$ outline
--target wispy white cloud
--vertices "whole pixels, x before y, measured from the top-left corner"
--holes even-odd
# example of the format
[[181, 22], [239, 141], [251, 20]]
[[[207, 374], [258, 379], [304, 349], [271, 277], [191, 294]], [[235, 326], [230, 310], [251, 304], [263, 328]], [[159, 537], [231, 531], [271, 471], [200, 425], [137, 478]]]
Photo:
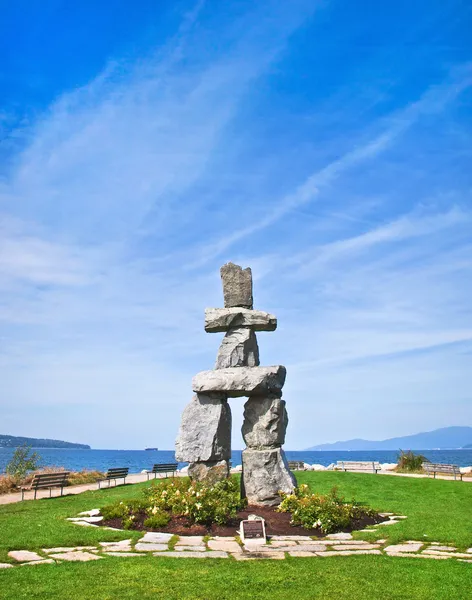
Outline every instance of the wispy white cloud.
[[[209, 7], [198, 2], [169, 43], [137, 64], [113, 62], [86, 87], [63, 94], [23, 135], [28, 142], [13, 158], [0, 186], [0, 364], [3, 427], [10, 433], [58, 436], [55, 423], [40, 416], [53, 406], [61, 435], [99, 445], [155, 445], [171, 447], [182, 407], [189, 400], [191, 375], [212, 366], [220, 337], [203, 334], [203, 306], [222, 304], [218, 266], [226, 258], [253, 266], [257, 305], [279, 315], [279, 331], [260, 337], [263, 363], [288, 363], [287, 397], [291, 421], [289, 447], [302, 447], [334, 437], [368, 434], [365, 415], [371, 413], [381, 395], [386, 435], [405, 432], [394, 408], [408, 399], [420, 415], [416, 397], [424, 395], [439, 406], [454, 388], [457, 415], [466, 416], [457, 382], [465, 383], [467, 359], [459, 349], [471, 342], [470, 189], [452, 178], [419, 188], [415, 175], [429, 173], [420, 153], [442, 133], [458, 130], [457, 123], [441, 123], [423, 139], [414, 133], [426, 117], [436, 123], [472, 85], [470, 64], [443, 76], [441, 85], [426, 83], [420, 99], [402, 100], [399, 108], [360, 125], [355, 135], [341, 133], [333, 137], [329, 150], [301, 151], [294, 158], [281, 143], [271, 156], [273, 139], [257, 139], [257, 124], [269, 109], [276, 90], [261, 100], [278, 76], [276, 63], [290, 48], [299, 26], [307, 26], [317, 3], [301, 2], [289, 7], [280, 2], [265, 4], [226, 22], [219, 33], [220, 53], [207, 52], [215, 38], [198, 25]], [[393, 149], [411, 163], [402, 172], [402, 191], [391, 185], [388, 157]], [[330, 136], [317, 125], [299, 135], [300, 147], [307, 148]], [[322, 420], [325, 439], [313, 439], [313, 424]], [[143, 422], [142, 414], [164, 414], [163, 423]], [[378, 173], [382, 191], [371, 189], [370, 171]], [[430, 424], [439, 426], [445, 413], [440, 408]], [[21, 407], [36, 419], [27, 424]], [[100, 418], [113, 425], [104, 433]], [[287, 118], [305, 120], [288, 109]], [[235, 411], [235, 434], [242, 415]], [[455, 153], [466, 151], [463, 138]], [[448, 170], [438, 157], [437, 170]], [[340, 425], [339, 412], [350, 417]], [[38, 422], [47, 429], [33, 431]], [[380, 425], [373, 417], [370, 428]]]

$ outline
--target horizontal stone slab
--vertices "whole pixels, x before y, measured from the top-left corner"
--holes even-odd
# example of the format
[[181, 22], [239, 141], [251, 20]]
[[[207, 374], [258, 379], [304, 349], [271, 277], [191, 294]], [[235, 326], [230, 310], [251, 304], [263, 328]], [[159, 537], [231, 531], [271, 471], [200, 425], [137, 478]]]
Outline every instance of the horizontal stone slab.
[[224, 392], [229, 397], [235, 397], [270, 394], [280, 397], [285, 380], [286, 374], [286, 370], [284, 366], [279, 365], [268, 367], [239, 367], [206, 371], [202, 371], [193, 377], [192, 384], [193, 391], [200, 393]]
[[256, 331], [274, 331], [277, 326], [277, 320], [275, 316], [267, 312], [242, 308], [238, 307], [232, 308], [209, 308], [205, 309], [205, 331], [210, 333], [225, 332], [232, 328], [243, 327], [248, 327]]

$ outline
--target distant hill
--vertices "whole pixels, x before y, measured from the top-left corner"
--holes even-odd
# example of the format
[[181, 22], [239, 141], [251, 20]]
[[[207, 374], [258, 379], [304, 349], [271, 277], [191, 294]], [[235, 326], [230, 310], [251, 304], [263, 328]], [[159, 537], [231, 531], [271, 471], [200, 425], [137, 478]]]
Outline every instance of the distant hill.
[[58, 440], [21, 437], [6, 435], [0, 435], [0, 448], [8, 448], [17, 447], [25, 444], [35, 448], [65, 448], [86, 449], [90, 449], [89, 445], [73, 443]]
[[463, 446], [463, 449], [472, 449], [472, 443], [470, 444], [466, 444], [468, 445]]
[[468, 447], [472, 447], [472, 427], [465, 427], [453, 426], [435, 430], [430, 432], [419, 433], [414, 435], [399, 437], [378, 441], [355, 439], [313, 446], [307, 449], [313, 451], [319, 450], [323, 451], [348, 450], [400, 450], [455, 449], [460, 449]]

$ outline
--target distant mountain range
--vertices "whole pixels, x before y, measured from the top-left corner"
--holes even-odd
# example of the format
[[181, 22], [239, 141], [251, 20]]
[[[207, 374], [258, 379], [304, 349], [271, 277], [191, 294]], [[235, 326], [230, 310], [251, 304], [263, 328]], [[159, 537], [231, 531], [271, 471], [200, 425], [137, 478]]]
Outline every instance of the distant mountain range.
[[472, 427], [468, 427], [452, 426], [435, 430], [434, 431], [376, 441], [357, 439], [317, 445], [306, 449], [311, 451], [362, 450], [410, 450], [455, 449], [472, 448]]
[[35, 448], [65, 448], [86, 449], [90, 449], [89, 445], [73, 443], [58, 440], [21, 437], [6, 435], [0, 435], [0, 448], [9, 448], [21, 446], [25, 444]]

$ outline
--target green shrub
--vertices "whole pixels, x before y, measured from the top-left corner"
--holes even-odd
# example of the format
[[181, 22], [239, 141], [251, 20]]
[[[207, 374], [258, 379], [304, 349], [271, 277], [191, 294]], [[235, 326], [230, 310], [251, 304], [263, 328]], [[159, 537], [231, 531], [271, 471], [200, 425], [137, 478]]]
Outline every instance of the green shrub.
[[36, 452], [32, 452], [30, 446], [24, 445], [16, 448], [11, 459], [6, 467], [6, 471], [7, 475], [11, 476], [15, 482], [19, 483], [23, 482], [29, 472], [34, 471], [38, 469], [41, 458]]
[[148, 518], [144, 520], [144, 526], [151, 529], [158, 529], [167, 525], [171, 518], [169, 514], [164, 511], [158, 510], [148, 517]]
[[414, 453], [410, 450], [406, 452], [400, 449], [400, 453], [398, 456], [398, 470], [414, 472], [412, 471], [422, 471], [422, 462], [430, 462], [423, 455]]
[[187, 517], [191, 523], [212, 524], [210, 523], [225, 524], [236, 516], [238, 511], [246, 505], [246, 500], [240, 498], [239, 482], [232, 477], [208, 486], [195, 481], [190, 483], [182, 479], [174, 479], [152, 486], [144, 491], [150, 507], [159, 510], [168, 511], [175, 515]]
[[278, 509], [279, 512], [291, 512], [291, 524], [295, 526], [301, 526], [307, 529], [318, 528], [324, 533], [329, 533], [346, 528], [362, 517], [375, 514], [371, 509], [363, 507], [355, 502], [345, 502], [344, 498], [338, 495], [337, 489], [333, 488], [328, 495], [313, 494], [307, 485], [302, 484], [291, 494], [280, 492], [282, 501]]
[[240, 498], [239, 482], [235, 479], [227, 479], [210, 486], [178, 478], [159, 482], [144, 490], [141, 498], [135, 499], [106, 506], [100, 510], [105, 520], [120, 519], [124, 528], [132, 528], [139, 514], [145, 513], [147, 517], [144, 522], [144, 526], [155, 529], [167, 525], [172, 515], [187, 517], [190, 523], [210, 524], [215, 523], [223, 525], [236, 517], [238, 511], [246, 506], [246, 500]]

